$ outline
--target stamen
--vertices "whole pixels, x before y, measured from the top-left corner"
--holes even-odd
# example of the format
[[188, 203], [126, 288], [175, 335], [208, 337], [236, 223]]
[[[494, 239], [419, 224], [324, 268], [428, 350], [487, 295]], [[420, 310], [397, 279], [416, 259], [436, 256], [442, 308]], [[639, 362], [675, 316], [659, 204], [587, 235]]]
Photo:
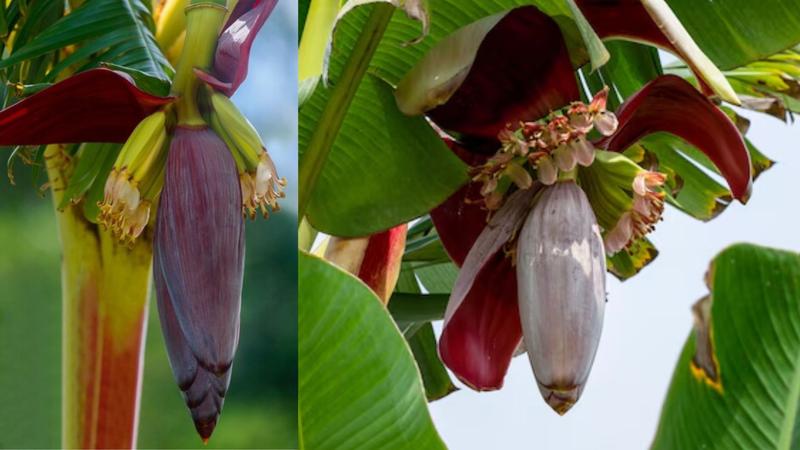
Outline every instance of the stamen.
[[[587, 167], [594, 163], [596, 149], [585, 136], [595, 128], [602, 134], [608, 135], [613, 133], [618, 126], [616, 116], [606, 110], [608, 87], [597, 93], [590, 104], [575, 102], [562, 110], [553, 112], [541, 121], [518, 123], [515, 127], [511, 124], [497, 134], [502, 148], [483, 165], [473, 168], [473, 181], [482, 182], [481, 194], [487, 209], [492, 210], [503, 202], [496, 195], [498, 187], [509, 185], [499, 181], [505, 177], [521, 189], [529, 189], [534, 179], [546, 185], [551, 185], [559, 179], [559, 172], [572, 172], [577, 165]], [[507, 194], [504, 187], [501, 197]]]
[[240, 185], [242, 189], [243, 215], [255, 219], [256, 211], [260, 211], [265, 218], [269, 218], [269, 213], [279, 211], [278, 199], [286, 196], [282, 189], [287, 185], [285, 178], [279, 178], [273, 162], [264, 149], [259, 157], [259, 162], [254, 172], [241, 172], [240, 177]]
[[643, 171], [634, 177], [632, 184], [632, 192], [633, 198], [631, 210], [624, 213], [613, 229], [608, 232], [605, 238], [606, 249], [608, 254], [613, 254], [629, 246], [635, 241], [653, 231], [655, 223], [661, 220], [664, 207], [664, 193], [660, 190], [666, 180], [666, 175], [656, 172]]

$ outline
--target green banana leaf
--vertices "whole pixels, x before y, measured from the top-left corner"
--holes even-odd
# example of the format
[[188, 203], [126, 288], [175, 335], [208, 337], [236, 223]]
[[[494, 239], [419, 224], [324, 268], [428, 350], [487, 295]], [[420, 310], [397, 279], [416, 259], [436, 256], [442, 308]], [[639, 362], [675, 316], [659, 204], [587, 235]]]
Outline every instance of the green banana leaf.
[[[62, 70], [76, 64], [83, 70], [98, 65], [103, 62], [108, 62], [138, 70], [156, 79], [167, 81], [171, 78], [173, 70], [155, 40], [153, 32], [154, 26], [148, 0], [88, 0], [84, 4], [53, 24], [29, 41], [15, 49], [12, 55], [0, 61], [0, 68], [5, 68], [29, 59], [41, 56], [70, 45], [81, 44], [81, 48], [65, 58], [48, 72], [48, 81], [54, 80]], [[36, 2], [54, 4], [59, 2]]]
[[[428, 401], [434, 401], [442, 398], [458, 390], [455, 386], [438, 354], [438, 347], [433, 328], [430, 322], [413, 322], [406, 324], [404, 333], [420, 372]], [[411, 264], [404, 263], [397, 285], [397, 290], [403, 292], [420, 293], [420, 287], [417, 279], [418, 275]], [[397, 326], [403, 326], [399, 321]]]
[[684, 0], [666, 0], [669, 5], [700, 47], [719, 68], [724, 69], [735, 68], [763, 58], [786, 49], [800, 42], [800, 6], [796, 0], [718, 0], [714, 1]]
[[[527, 5], [533, 5], [556, 20], [565, 35], [575, 66], [581, 65], [591, 59], [594, 67], [599, 67], [609, 58], [602, 43], [577, 9], [571, 7], [571, 1], [555, 0], [436, 0], [427, 2], [430, 19], [430, 28], [427, 35], [423, 35], [419, 24], [406, 16], [399, 8], [394, 14], [370, 63], [370, 72], [394, 85], [437, 43], [457, 30], [480, 19]], [[327, 71], [327, 79], [335, 83], [342, 71], [347, 53], [354, 43], [368, 18], [367, 8], [360, 7], [355, 9], [340, 19], [336, 26], [334, 42]]]
[[[397, 108], [391, 87], [379, 79], [368, 74], [360, 84], [314, 189], [307, 212], [309, 220], [316, 229], [336, 236], [361, 236], [384, 230], [423, 214], [439, 204], [467, 180], [467, 168], [446, 146], [422, 117], [408, 117], [401, 114]], [[303, 151], [320, 125], [317, 121], [329, 98], [329, 91], [320, 84], [315, 93], [300, 110], [299, 138], [300, 158], [304, 157]]]
[[308, 450], [414, 448], [435, 450], [446, 448], [434, 427], [427, 408], [422, 382], [407, 344], [379, 299], [358, 279], [316, 257], [301, 252], [299, 263], [299, 377], [299, 430], [301, 447]]
[[800, 254], [743, 244], [725, 249], [712, 263], [709, 272], [711, 295], [695, 307], [695, 329], [688, 338], [676, 367], [652, 448], [657, 449], [782, 449], [797, 448], [800, 443], [800, 424], [797, 420], [800, 401], [800, 274]]

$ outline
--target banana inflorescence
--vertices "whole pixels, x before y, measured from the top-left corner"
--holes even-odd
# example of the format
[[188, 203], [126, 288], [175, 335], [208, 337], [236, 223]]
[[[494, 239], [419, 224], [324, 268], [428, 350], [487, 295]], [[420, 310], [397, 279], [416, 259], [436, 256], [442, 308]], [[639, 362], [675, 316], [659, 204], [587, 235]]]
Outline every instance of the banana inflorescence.
[[163, 184], [164, 168], [167, 155], [168, 139], [166, 120], [167, 116], [164, 111], [159, 111], [144, 119], [136, 128], [122, 148], [106, 182], [104, 199], [99, 204], [100, 209], [99, 222], [111, 230], [116, 237], [125, 242], [133, 242], [142, 232], [149, 221], [151, 208]]
[[237, 166], [242, 193], [242, 210], [245, 215], [254, 218], [258, 210], [267, 218], [270, 212], [279, 210], [278, 199], [284, 197], [283, 188], [286, 184], [286, 180], [278, 176], [275, 166], [257, 132], [251, 123], [241, 113], [228, 97], [217, 92], [213, 92], [209, 95], [212, 109], [209, 117], [212, 128], [223, 140], [231, 151]]

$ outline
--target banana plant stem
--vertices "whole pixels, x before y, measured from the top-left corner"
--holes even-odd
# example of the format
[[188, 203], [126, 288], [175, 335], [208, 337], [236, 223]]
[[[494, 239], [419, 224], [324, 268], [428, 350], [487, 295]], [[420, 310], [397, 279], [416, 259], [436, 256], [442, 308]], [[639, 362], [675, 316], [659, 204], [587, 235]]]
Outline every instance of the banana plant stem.
[[63, 254], [62, 265], [62, 448], [134, 448], [136, 444], [144, 339], [146, 333], [150, 267], [152, 257], [149, 239], [142, 239], [130, 249], [120, 244], [106, 232], [84, 219], [82, 208], [71, 205], [62, 210], [58, 209], [72, 162], [61, 146], [51, 145], [45, 151], [46, 168], [51, 184], [59, 237]]

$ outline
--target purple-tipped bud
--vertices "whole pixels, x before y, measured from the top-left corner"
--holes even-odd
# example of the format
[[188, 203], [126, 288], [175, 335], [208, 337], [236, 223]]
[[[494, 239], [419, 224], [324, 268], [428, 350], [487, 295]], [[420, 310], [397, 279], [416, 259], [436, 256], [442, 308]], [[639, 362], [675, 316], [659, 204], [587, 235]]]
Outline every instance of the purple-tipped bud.
[[230, 378], [232, 361], [238, 343], [244, 252], [244, 225], [241, 213], [241, 194], [235, 162], [225, 144], [211, 130], [178, 127], [170, 147], [162, 195], [157, 218], [154, 254], [154, 278], [156, 285], [160, 318], [173, 372], [190, 410], [198, 432], [205, 441], [209, 438], [216, 424]]
[[528, 217], [520, 233], [517, 248], [517, 270], [519, 306], [525, 346], [541, 393], [547, 403], [558, 413], [563, 415], [577, 402], [588, 378], [601, 334], [605, 301], [605, 275], [606, 269], [603, 242], [595, 216], [584, 192], [572, 181], [557, 183], [545, 190]]

